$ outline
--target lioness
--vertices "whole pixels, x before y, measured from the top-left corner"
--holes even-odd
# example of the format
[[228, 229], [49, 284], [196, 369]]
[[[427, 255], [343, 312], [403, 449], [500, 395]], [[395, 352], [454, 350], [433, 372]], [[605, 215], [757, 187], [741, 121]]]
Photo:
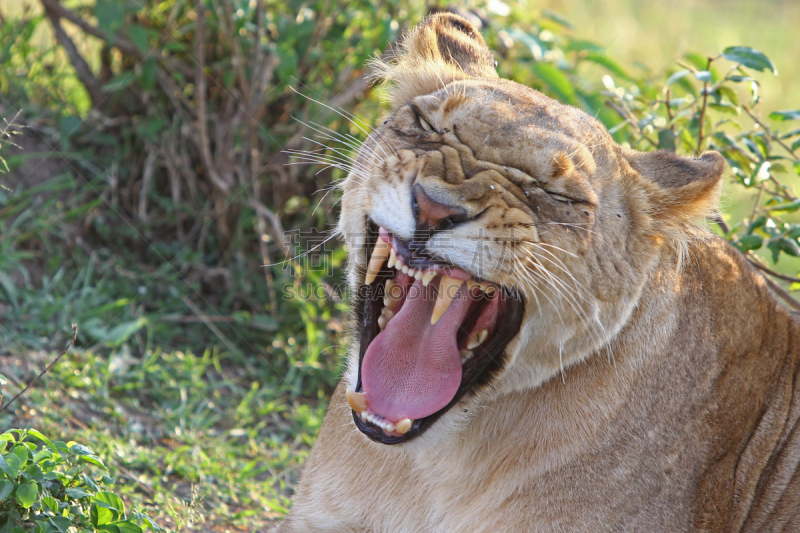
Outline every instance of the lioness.
[[344, 185], [340, 229], [349, 248], [348, 282], [354, 293], [354, 329], [348, 369], [337, 389], [281, 531], [459, 532], [566, 531], [800, 531], [800, 367], [799, 322], [785, 310], [739, 252], [697, 224], [716, 207], [725, 163], [715, 151], [691, 159], [660, 151], [643, 153], [619, 147], [598, 120], [497, 75], [493, 58], [479, 33], [468, 21], [447, 13], [429, 17], [406, 37], [401, 55], [380, 69], [390, 84], [394, 110], [362, 146]]

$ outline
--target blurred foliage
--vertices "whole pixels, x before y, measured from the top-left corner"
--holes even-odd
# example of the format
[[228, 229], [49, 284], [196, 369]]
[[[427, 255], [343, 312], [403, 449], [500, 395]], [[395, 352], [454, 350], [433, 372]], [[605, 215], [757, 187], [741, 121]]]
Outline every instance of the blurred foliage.
[[[0, 24], [2, 115], [12, 118], [20, 108], [26, 127], [3, 152], [10, 172], [0, 176], [0, 346], [19, 371], [18, 386], [46, 361], [45, 349], [66, 339], [73, 321], [80, 326], [79, 347], [4, 415], [8, 428], [37, 426], [53, 436], [65, 430], [65, 420], [106, 459], [111, 474], [130, 480], [118, 490], [127, 503], [155, 502], [162, 517], [178, 529], [208, 531], [256, 523], [254, 516], [276, 517], [287, 511], [289, 491], [322, 419], [326, 398], [338, 377], [344, 342], [346, 298], [339, 289], [345, 252], [339, 243], [326, 241], [339, 198], [333, 184], [345, 175], [337, 168], [301, 165], [289, 154], [319, 149], [319, 160], [348, 156], [364, 135], [353, 115], [371, 125], [385, 110], [379, 95], [365, 80], [364, 66], [432, 8], [425, 1], [145, 0], [141, 2], [30, 0], [42, 10], [27, 9]], [[619, 143], [641, 150], [665, 149], [687, 154], [719, 149], [731, 167], [733, 210], [714, 221], [713, 227], [773, 278], [777, 292], [800, 287], [785, 258], [800, 256], [800, 202], [792, 186], [800, 172], [800, 109], [773, 109], [760, 93], [760, 80], [778, 73], [771, 60], [756, 49], [739, 46], [684, 56], [664, 72], [623, 62], [604, 44], [581, 39], [581, 31], [556, 12], [531, 10], [527, 3], [492, 0], [458, 11], [479, 23], [504, 75], [585, 110], [603, 122]], [[197, 510], [203, 497], [209, 517]]]

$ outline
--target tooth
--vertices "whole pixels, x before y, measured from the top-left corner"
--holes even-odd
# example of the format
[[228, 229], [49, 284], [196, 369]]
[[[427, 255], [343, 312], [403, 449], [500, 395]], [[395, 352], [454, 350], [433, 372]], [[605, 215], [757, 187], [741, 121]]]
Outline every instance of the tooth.
[[385, 425], [384, 429], [387, 433], [389, 432], [393, 432], [396, 428], [396, 426], [392, 423], [390, 422]]
[[417, 281], [418, 280], [422, 279], [423, 275], [423, 272], [421, 271], [415, 271], [414, 277]]
[[389, 309], [384, 307], [382, 310], [382, 312], [381, 316], [386, 318], [387, 322], [392, 319], [394, 315], [393, 311]]
[[473, 332], [469, 338], [467, 344], [467, 349], [471, 350], [481, 345], [485, 341], [488, 336], [488, 329], [484, 328]]
[[422, 278], [423, 286], [427, 287], [432, 280], [433, 280], [436, 275], [436, 271], [434, 270], [429, 270], [423, 274]]
[[379, 327], [381, 331], [384, 330], [389, 320], [383, 315], [381, 315], [377, 320]]
[[487, 295], [491, 295], [492, 294], [496, 291], [497, 287], [488, 283], [481, 283], [481, 288]]
[[394, 288], [399, 284], [391, 279], [387, 279], [385, 284], [384, 299], [384, 306], [390, 310], [393, 311], [396, 307], [398, 303], [398, 300], [394, 298], [393, 293], [396, 289]]
[[467, 286], [469, 291], [471, 291], [475, 288], [480, 286], [480, 284], [474, 280], [473, 279], [469, 279], [468, 281], [467, 279]]
[[389, 255], [391, 248], [389, 244], [380, 237], [377, 240], [367, 267], [367, 273], [365, 279], [365, 284], [369, 285], [375, 280], [384, 262]]
[[358, 413], [362, 413], [362, 417], [366, 416], [365, 415], [367, 407], [365, 396], [365, 394], [349, 390], [346, 390], [346, 398], [348, 403], [352, 410]]
[[413, 420], [408, 418], [404, 418], [398, 422], [395, 426], [395, 431], [401, 435], [407, 433], [411, 427]]
[[459, 351], [459, 353], [461, 357], [461, 361], [462, 365], [466, 363], [466, 361], [467, 361], [473, 357], [473, 352], [469, 350], [463, 349]]
[[409, 272], [409, 268], [407, 266], [403, 265], [401, 269], [401, 271], [405, 274], [407, 274]]
[[464, 282], [464, 280], [455, 279], [445, 275], [443, 275], [439, 286], [437, 298], [431, 317], [431, 324], [435, 325], [447, 310], [457, 293], [459, 288]]
[[387, 264], [388, 268], [392, 268], [394, 267], [396, 262], [397, 262], [397, 256], [394, 249], [392, 248], [391, 248], [388, 262]]

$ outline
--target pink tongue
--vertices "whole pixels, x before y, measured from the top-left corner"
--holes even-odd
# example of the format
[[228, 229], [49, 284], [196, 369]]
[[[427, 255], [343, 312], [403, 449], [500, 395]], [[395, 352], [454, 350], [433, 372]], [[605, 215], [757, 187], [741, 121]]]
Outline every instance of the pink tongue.
[[428, 416], [445, 407], [455, 395], [461, 380], [461, 363], [456, 338], [457, 332], [471, 304], [465, 284], [461, 288], [448, 309], [436, 325], [430, 325], [430, 319], [435, 301], [433, 283], [426, 288], [417, 280], [409, 291], [400, 310], [383, 331], [376, 336], [366, 351], [361, 368], [362, 383], [368, 407], [373, 413], [393, 422], [406, 418], [416, 419]]

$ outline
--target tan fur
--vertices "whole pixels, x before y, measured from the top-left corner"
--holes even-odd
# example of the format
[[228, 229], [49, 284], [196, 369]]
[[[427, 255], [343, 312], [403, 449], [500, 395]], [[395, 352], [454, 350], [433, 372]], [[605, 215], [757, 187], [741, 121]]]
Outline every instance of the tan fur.
[[400, 57], [382, 70], [394, 87], [395, 112], [375, 131], [359, 153], [356, 168], [345, 183], [340, 228], [350, 248], [349, 282], [355, 291], [365, 278], [364, 224], [367, 217], [405, 239], [415, 230], [410, 204], [411, 184], [421, 184], [433, 201], [465, 208], [472, 220], [456, 226], [446, 242], [435, 235], [427, 245], [455, 265], [525, 295], [526, 311], [521, 331], [506, 348], [507, 364], [491, 385], [466, 396], [415, 440], [394, 447], [372, 442], [355, 428], [343, 391], [356, 383], [358, 342], [351, 349], [348, 372], [337, 389], [288, 516], [279, 531], [461, 532], [572, 531], [800, 531], [800, 426], [798, 321], [776, 302], [763, 280], [737, 251], [696, 225], [716, 204], [725, 161], [713, 151], [694, 159], [663, 152], [639, 153], [618, 147], [603, 127], [585, 113], [494, 75], [484, 42], [468, 22], [452, 15], [435, 15], [410, 33]]

